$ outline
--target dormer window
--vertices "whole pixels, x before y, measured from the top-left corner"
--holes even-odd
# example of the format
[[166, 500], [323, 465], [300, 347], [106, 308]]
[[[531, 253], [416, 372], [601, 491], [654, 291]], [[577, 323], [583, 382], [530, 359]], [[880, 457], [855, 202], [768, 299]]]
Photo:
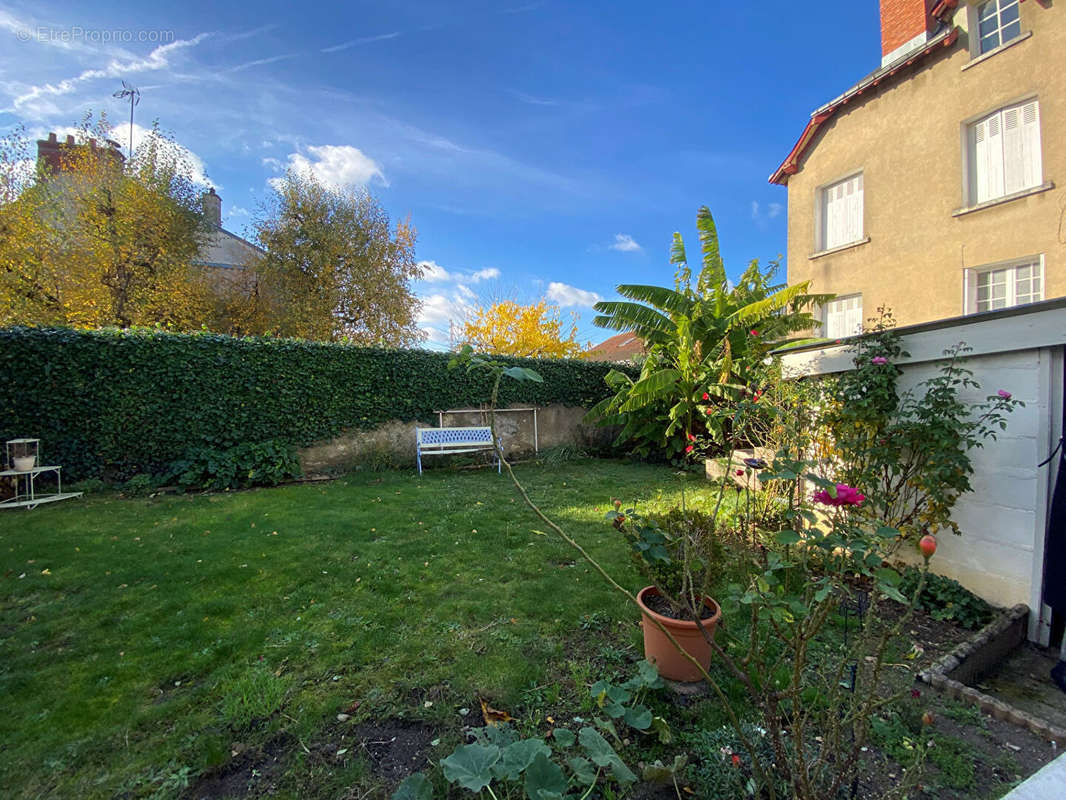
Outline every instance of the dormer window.
[[978, 8], [977, 20], [978, 34], [978, 55], [986, 53], [1019, 36], [1021, 32], [1019, 10], [1019, 0], [990, 0]]

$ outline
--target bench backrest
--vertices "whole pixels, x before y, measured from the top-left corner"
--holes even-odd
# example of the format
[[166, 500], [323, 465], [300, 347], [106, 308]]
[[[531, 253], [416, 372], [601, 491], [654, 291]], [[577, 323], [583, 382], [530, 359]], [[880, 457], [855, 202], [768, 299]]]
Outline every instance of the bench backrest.
[[481, 444], [492, 445], [492, 427], [487, 427], [426, 428], [416, 428], [417, 444], [436, 445], [459, 444]]

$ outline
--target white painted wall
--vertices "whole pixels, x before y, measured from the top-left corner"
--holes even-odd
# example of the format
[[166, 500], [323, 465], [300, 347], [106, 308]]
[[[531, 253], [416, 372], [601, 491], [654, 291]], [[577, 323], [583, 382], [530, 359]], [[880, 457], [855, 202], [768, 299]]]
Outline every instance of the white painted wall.
[[[913, 356], [899, 363], [903, 373], [898, 384], [902, 392], [937, 374], [937, 361], [946, 348], [963, 341], [975, 349], [963, 362], [981, 385], [980, 391], [968, 390], [961, 397], [975, 403], [1004, 388], [1026, 405], [1010, 414], [1006, 430], [971, 454], [974, 468], [973, 491], [960, 498], [953, 513], [962, 535], [941, 534], [932, 566], [936, 572], [955, 579], [990, 602], [1002, 606], [1025, 602], [1033, 611], [1029, 638], [1046, 641], [1047, 618], [1040, 613], [1046, 524], [1053, 465], [1038, 468], [1061, 434], [1063, 357], [1066, 326], [1066, 307], [1058, 303], [1034, 305], [1028, 312], [986, 315], [900, 329], [905, 347]], [[794, 377], [834, 373], [850, 368], [850, 355], [844, 345], [782, 353], [786, 374]]]

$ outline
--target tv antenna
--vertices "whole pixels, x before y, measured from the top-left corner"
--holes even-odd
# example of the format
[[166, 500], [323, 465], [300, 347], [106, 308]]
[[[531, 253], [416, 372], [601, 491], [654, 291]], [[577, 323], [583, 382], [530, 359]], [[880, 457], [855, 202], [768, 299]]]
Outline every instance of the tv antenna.
[[140, 90], [130, 85], [124, 80], [122, 80], [122, 89], [113, 93], [113, 97], [120, 99], [124, 99], [128, 98], [130, 103], [130, 126], [129, 149], [129, 160], [132, 161], [133, 145], [133, 131], [134, 107], [139, 103], [141, 95]]

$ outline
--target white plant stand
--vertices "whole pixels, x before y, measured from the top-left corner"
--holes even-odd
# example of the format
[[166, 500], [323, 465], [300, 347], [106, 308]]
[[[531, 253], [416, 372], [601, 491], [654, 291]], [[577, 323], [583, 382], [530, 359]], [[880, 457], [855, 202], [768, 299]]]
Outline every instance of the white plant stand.
[[[81, 496], [83, 492], [62, 492], [61, 465], [38, 465], [39, 457], [39, 439], [16, 439], [6, 443], [5, 453], [8, 468], [0, 471], [0, 478], [12, 478], [15, 485], [15, 494], [10, 498], [0, 501], [0, 509], [9, 508], [24, 508], [31, 510], [40, 504], [54, 502]], [[38, 493], [36, 487], [36, 478], [43, 473], [54, 473], [57, 485], [55, 492]], [[14, 445], [17, 452], [32, 451], [33, 459], [30, 466], [24, 469], [15, 469], [15, 461], [11, 454]]]

